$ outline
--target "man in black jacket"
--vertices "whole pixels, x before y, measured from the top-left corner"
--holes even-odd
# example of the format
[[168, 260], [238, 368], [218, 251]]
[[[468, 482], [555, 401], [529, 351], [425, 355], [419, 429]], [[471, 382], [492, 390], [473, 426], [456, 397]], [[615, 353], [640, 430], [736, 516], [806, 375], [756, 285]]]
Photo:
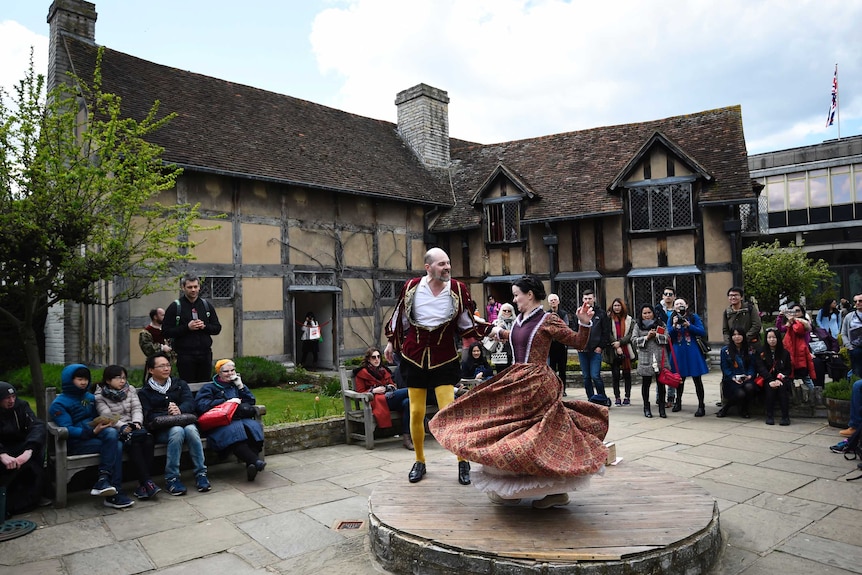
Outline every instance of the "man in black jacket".
[[177, 355], [177, 368], [180, 379], [190, 382], [206, 382], [212, 379], [212, 336], [220, 333], [222, 328], [214, 307], [200, 296], [200, 281], [196, 274], [187, 273], [182, 279], [183, 296], [169, 305], [165, 312], [165, 319], [162, 327], [165, 337], [173, 341], [173, 350]]
[[[43, 483], [43, 460], [46, 435], [45, 423], [37, 418], [27, 402], [17, 398], [15, 388], [7, 382], [0, 382], [0, 488], [6, 492], [6, 511], [8, 515], [23, 513], [31, 510], [41, 503]], [[6, 517], [0, 517], [0, 522], [4, 521]]]
[[595, 301], [595, 294], [591, 289], [583, 290], [582, 297], [583, 303], [593, 309], [594, 313], [589, 340], [583, 350], [579, 350], [578, 354], [584, 381], [584, 385], [588, 400], [596, 396], [595, 402], [611, 405], [605, 394], [605, 388], [601, 376], [602, 353], [604, 348], [610, 344], [611, 339], [610, 324], [607, 314]]

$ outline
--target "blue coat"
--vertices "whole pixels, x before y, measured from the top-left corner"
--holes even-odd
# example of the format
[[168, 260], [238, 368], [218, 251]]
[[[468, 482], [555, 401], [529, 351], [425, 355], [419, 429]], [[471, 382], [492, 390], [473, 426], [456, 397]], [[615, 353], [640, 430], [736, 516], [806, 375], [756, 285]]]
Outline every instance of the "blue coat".
[[70, 440], [84, 440], [94, 438], [93, 428], [89, 424], [98, 414], [95, 404], [95, 396], [87, 390], [81, 390], [74, 385], [72, 376], [77, 369], [87, 367], [82, 364], [72, 364], [65, 367], [61, 373], [62, 393], [56, 397], [49, 408], [49, 416], [57, 425], [68, 428]]
[[[206, 435], [208, 439], [208, 446], [218, 451], [224, 451], [232, 445], [247, 440], [246, 430], [248, 430], [255, 441], [262, 443], [264, 439], [263, 428], [258, 420], [250, 418], [232, 420], [230, 424], [210, 430]], [[214, 381], [205, 385], [197, 392], [195, 399], [196, 412], [200, 415], [229, 399], [238, 398], [245, 404], [254, 405], [257, 400], [246, 385], [239, 391], [234, 385], [217, 382], [214, 377]]]
[[678, 368], [677, 373], [684, 378], [689, 377], [700, 376], [709, 372], [709, 368], [701, 353], [696, 341], [696, 336], [702, 337], [706, 335], [702, 321], [697, 314], [688, 314], [686, 318], [690, 325], [686, 327], [671, 325], [669, 333], [673, 346]]

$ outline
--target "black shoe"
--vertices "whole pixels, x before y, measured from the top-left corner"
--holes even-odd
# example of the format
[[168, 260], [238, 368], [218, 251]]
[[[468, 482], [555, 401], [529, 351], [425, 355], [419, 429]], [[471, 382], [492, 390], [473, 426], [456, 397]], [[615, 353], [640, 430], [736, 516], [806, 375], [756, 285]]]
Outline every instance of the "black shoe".
[[659, 417], [661, 418], [665, 418], [667, 417], [666, 412], [666, 408], [664, 405], [660, 405], [659, 408]]
[[741, 417], [747, 419], [751, 418], [751, 416], [747, 409], [741, 412]]
[[644, 408], [644, 416], [647, 418], [651, 418], [653, 417], [649, 405], [645, 405]]
[[258, 467], [253, 463], [247, 465], [247, 480], [250, 482], [254, 481], [258, 472]]
[[677, 412], [681, 411], [681, 398], [679, 397], [678, 396], [672, 408], [672, 412]]
[[779, 425], [784, 426], [788, 426], [790, 425], [790, 421], [789, 418], [785, 417], [784, 417], [780, 420]]
[[256, 467], [258, 472], [260, 472], [264, 470], [266, 466], [266, 462], [263, 460], [257, 460], [255, 463], [255, 467]]
[[408, 476], [409, 482], [414, 483], [418, 482], [422, 479], [426, 472], [426, 467], [425, 463], [419, 462], [417, 460], [414, 464]]
[[458, 479], [459, 483], [463, 485], [467, 485], [471, 484], [470, 471], [470, 466], [469, 462], [465, 461], [460, 461], [458, 464]]
[[765, 424], [768, 425], [774, 425], [775, 423], [774, 419], [772, 416], [768, 416], [767, 418], [766, 416]]
[[721, 418], [726, 417], [727, 413], [727, 412], [726, 408], [722, 407], [715, 415], [717, 416], [715, 417]]
[[700, 404], [694, 415], [696, 417], [701, 417], [705, 416], [705, 406], [702, 404]]

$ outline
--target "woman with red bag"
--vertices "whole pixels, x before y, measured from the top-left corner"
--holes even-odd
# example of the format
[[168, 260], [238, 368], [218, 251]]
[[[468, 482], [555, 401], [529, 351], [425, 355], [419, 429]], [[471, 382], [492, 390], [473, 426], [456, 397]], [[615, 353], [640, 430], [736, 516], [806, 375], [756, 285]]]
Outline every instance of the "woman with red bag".
[[401, 413], [402, 419], [402, 443], [407, 450], [414, 450], [410, 430], [409, 403], [407, 388], [398, 389], [393, 380], [387, 367], [382, 364], [381, 351], [376, 347], [370, 347], [366, 351], [361, 365], [353, 371], [355, 392], [364, 393], [373, 393], [373, 399], [371, 405], [373, 415], [378, 426], [382, 429], [392, 427], [391, 411], [395, 410]]
[[254, 417], [256, 413], [254, 406], [256, 399], [249, 389], [243, 383], [232, 360], [223, 358], [215, 364], [216, 373], [212, 382], [205, 385], [199, 390], [195, 398], [196, 412], [201, 415], [215, 407], [229, 401], [238, 404], [232, 420], [226, 425], [207, 431], [208, 445], [218, 452], [221, 458], [233, 453], [246, 464], [247, 476], [248, 481], [254, 481], [257, 473], [265, 468], [266, 462], [260, 459], [264, 438], [262, 426]]
[[[637, 372], [642, 378], [641, 392], [644, 405], [644, 417], [652, 418], [649, 399], [650, 386], [654, 377], [658, 375], [663, 363], [665, 367], [669, 367], [669, 363], [662, 351], [667, 348], [668, 339], [665, 324], [661, 317], [656, 316], [651, 305], [643, 304], [633, 330], [632, 337], [638, 352], [638, 361]], [[657, 381], [659, 416], [666, 419], [666, 386]]]
[[785, 426], [790, 424], [789, 415], [789, 397], [791, 393], [791, 360], [788, 351], [784, 349], [778, 329], [773, 327], [766, 330], [765, 343], [763, 347], [755, 356], [755, 368], [757, 375], [754, 382], [762, 386], [765, 396], [766, 425], [775, 425], [773, 416], [775, 403], [777, 398], [781, 411], [780, 425]]

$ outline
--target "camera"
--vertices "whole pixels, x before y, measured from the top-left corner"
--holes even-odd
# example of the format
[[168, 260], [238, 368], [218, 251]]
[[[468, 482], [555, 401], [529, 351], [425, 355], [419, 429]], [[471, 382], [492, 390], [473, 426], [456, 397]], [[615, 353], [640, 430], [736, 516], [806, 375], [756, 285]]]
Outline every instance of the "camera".
[[684, 306], [683, 306], [678, 309], [678, 313], [680, 317], [684, 316], [686, 314], [687, 310], [688, 309]]

